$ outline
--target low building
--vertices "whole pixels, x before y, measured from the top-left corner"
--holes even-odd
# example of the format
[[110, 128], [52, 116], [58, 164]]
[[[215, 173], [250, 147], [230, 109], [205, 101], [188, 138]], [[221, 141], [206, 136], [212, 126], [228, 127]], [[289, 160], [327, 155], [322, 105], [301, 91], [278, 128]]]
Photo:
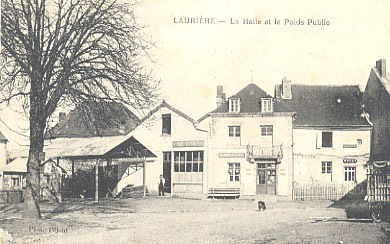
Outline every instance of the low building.
[[292, 191], [292, 169], [293, 165], [292, 142], [292, 121], [294, 113], [255, 84], [250, 84], [226, 100], [222, 85], [217, 87], [217, 108], [198, 120], [199, 126], [208, 132], [208, 180], [209, 189], [220, 188], [239, 188], [241, 196], [254, 196], [260, 194], [290, 196]]
[[337, 86], [291, 85], [291, 81], [283, 79], [282, 84], [275, 87], [275, 97], [277, 101], [291, 108], [296, 114], [293, 121], [293, 140], [294, 168], [293, 180], [295, 185], [316, 184], [320, 185], [335, 184], [351, 189], [366, 179], [366, 171], [365, 166], [370, 157], [371, 137], [372, 126], [363, 110], [362, 93], [358, 86]]
[[[41, 186], [40, 197], [41, 200], [49, 200], [60, 201], [61, 197], [60, 195], [63, 177], [66, 171], [58, 165], [52, 160], [47, 160], [41, 164], [40, 177], [40, 182]], [[26, 187], [27, 161], [27, 157], [20, 157], [15, 159], [5, 166], [2, 171], [3, 176], [2, 180], [3, 186], [3, 190], [8, 191], [20, 190], [24, 190]]]

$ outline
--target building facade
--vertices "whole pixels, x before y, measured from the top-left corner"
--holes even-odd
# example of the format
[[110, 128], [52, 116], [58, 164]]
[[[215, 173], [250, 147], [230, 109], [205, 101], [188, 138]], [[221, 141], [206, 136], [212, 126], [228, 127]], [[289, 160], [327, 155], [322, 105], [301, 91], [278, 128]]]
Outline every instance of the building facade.
[[372, 139], [371, 156], [372, 160], [380, 161], [381, 160], [390, 160], [390, 123], [389, 125], [390, 117], [390, 77], [386, 70], [386, 59], [381, 59], [376, 62], [376, 66], [372, 67], [363, 96], [364, 100], [364, 110], [368, 113], [370, 121], [373, 123]]
[[3, 134], [4, 133], [0, 132], [0, 191], [3, 187], [3, 173], [2, 171], [5, 166], [6, 166], [8, 158], [7, 146], [8, 140]]
[[198, 122], [201, 128], [208, 131], [208, 176], [207, 181], [210, 188], [240, 188], [240, 196], [253, 196], [258, 194], [281, 195], [288, 196], [292, 191], [292, 123], [293, 113], [289, 111], [281, 104], [275, 101], [274, 98], [254, 84], [250, 84], [237, 93], [226, 100], [221, 85], [217, 89], [217, 109], [200, 118]]
[[294, 168], [293, 181], [295, 185], [320, 185], [335, 184], [351, 189], [366, 179], [366, 171], [365, 166], [369, 159], [371, 143], [371, 132], [372, 128], [362, 107], [362, 93], [358, 86], [322, 86], [300, 85], [291, 85], [291, 81], [283, 79], [282, 84], [275, 87], [275, 96], [278, 101], [296, 112], [293, 122], [293, 140]]
[[124, 172], [121, 179], [118, 183], [116, 191], [119, 192], [126, 186], [130, 184], [137, 186], [142, 185], [143, 174], [145, 174], [148, 192], [152, 195], [158, 195], [158, 184], [159, 176], [162, 175], [165, 179], [165, 191], [173, 195], [202, 197], [207, 190], [207, 132], [195, 127], [195, 121], [191, 118], [165, 102], [163, 102], [147, 115], [137, 127], [129, 133], [137, 139], [157, 156], [153, 161], [146, 163], [145, 171], [131, 168]]

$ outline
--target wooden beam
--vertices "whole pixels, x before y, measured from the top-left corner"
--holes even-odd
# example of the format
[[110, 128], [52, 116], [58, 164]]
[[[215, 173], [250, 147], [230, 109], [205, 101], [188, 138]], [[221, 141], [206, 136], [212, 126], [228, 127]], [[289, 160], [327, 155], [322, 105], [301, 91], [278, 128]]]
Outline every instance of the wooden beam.
[[71, 160], [72, 164], [72, 180], [71, 185], [72, 183], [71, 187], [72, 191], [71, 195], [74, 197], [75, 195], [75, 191], [74, 193], [75, 187], [75, 181], [74, 176], [75, 178], [74, 173], [74, 159]]
[[143, 195], [145, 198], [146, 194], [146, 160], [144, 157], [143, 166]]
[[96, 162], [95, 171], [95, 202], [98, 202], [99, 200], [99, 161], [97, 158]]

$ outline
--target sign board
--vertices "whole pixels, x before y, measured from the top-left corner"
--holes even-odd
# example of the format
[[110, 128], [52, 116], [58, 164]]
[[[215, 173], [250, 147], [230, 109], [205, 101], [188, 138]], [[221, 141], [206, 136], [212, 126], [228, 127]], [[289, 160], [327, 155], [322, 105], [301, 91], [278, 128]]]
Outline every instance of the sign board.
[[174, 141], [172, 142], [172, 146], [173, 148], [184, 147], [203, 147], [204, 145], [204, 141], [202, 140], [191, 140], [187, 141]]
[[245, 158], [245, 153], [219, 153], [219, 158]]
[[343, 163], [350, 164], [357, 163], [357, 159], [355, 158], [344, 158], [343, 161]]

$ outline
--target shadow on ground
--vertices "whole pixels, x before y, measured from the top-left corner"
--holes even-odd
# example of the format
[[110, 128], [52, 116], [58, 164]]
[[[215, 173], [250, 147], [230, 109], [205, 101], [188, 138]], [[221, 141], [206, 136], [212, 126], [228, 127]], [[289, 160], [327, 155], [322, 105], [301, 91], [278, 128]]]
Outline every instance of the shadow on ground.
[[347, 218], [360, 219], [371, 219], [371, 216], [369, 211], [368, 204], [365, 200], [364, 202], [364, 196], [356, 195], [347, 195], [337, 201], [333, 201], [333, 203], [328, 207], [333, 208], [335, 208], [344, 209], [346, 213]]

